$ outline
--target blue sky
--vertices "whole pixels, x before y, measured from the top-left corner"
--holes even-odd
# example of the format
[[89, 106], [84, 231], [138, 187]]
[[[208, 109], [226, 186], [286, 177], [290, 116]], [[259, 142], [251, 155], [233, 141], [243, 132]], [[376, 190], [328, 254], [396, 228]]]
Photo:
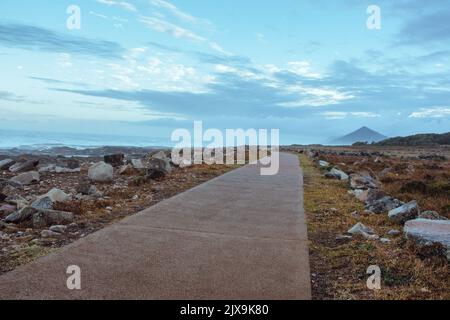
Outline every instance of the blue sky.
[[[205, 127], [221, 128], [255, 128], [280, 129], [282, 143], [321, 143], [365, 125], [391, 136], [428, 132], [450, 131], [450, 1], [436, 0], [423, 1], [419, 0], [281, 0], [277, 1], [199, 0], [86, 0], [72, 1], [36, 0], [1, 0], [0, 6], [0, 116], [3, 130], [17, 130], [159, 137], [166, 140], [175, 128], [191, 128], [194, 120], [203, 120]], [[368, 5], [378, 5], [381, 10], [381, 30], [369, 30], [366, 25]], [[81, 9], [81, 30], [69, 30], [65, 24], [70, 15], [66, 11], [71, 4]]]

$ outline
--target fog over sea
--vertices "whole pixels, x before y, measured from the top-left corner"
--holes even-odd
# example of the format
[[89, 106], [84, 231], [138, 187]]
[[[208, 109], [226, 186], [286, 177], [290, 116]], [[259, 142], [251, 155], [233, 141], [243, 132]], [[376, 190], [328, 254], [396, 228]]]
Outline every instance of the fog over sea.
[[54, 147], [59, 147], [63, 146], [82, 149], [91, 147], [114, 146], [152, 147], [155, 146], [172, 146], [173, 142], [168, 138], [142, 137], [117, 135], [87, 134], [61, 133], [48, 132], [0, 130], [0, 149], [20, 148], [26, 150], [42, 150]]

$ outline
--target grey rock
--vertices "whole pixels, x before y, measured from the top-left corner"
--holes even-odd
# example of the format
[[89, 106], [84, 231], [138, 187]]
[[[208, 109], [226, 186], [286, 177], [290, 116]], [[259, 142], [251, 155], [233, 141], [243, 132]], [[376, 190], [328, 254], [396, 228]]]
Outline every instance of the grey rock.
[[445, 217], [441, 216], [438, 212], [434, 211], [425, 211], [420, 213], [419, 212], [418, 218], [432, 220], [449, 220]]
[[352, 191], [356, 198], [362, 202], [365, 203], [369, 204], [380, 199], [381, 199], [387, 195], [383, 192], [377, 189], [355, 189]]
[[378, 183], [370, 174], [366, 173], [361, 173], [357, 174], [351, 174], [350, 177], [350, 185], [352, 189], [375, 189], [379, 187]]
[[17, 163], [11, 166], [9, 169], [10, 172], [15, 173], [26, 171], [31, 171], [35, 169], [38, 165], [39, 164], [39, 160], [27, 160], [29, 161], [21, 162]]
[[368, 239], [376, 239], [380, 238], [375, 234], [375, 231], [371, 228], [366, 226], [360, 222], [357, 223], [357, 224], [350, 229], [349, 229], [347, 233], [354, 235], [361, 235], [365, 238]]
[[6, 203], [16, 206], [17, 209], [21, 209], [27, 206], [29, 206], [29, 202], [25, 199], [19, 195], [13, 195], [15, 196], [10, 196], [7, 198], [5, 200]]
[[15, 161], [11, 159], [5, 159], [1, 161], [0, 162], [0, 170], [9, 170], [10, 167], [15, 164]]
[[0, 218], [7, 216], [15, 211], [16, 211], [16, 206], [11, 205], [7, 204], [0, 206]]
[[397, 199], [393, 198], [389, 196], [386, 196], [382, 198], [374, 201], [366, 205], [365, 209], [372, 212], [376, 214], [380, 214], [402, 206], [404, 203]]
[[416, 201], [412, 201], [402, 206], [395, 209], [390, 210], [388, 214], [389, 219], [398, 224], [400, 224], [404, 223], [409, 220], [415, 219], [419, 215], [420, 211], [419, 207]]
[[438, 243], [445, 247], [447, 251], [450, 250], [450, 220], [439, 220], [417, 219], [414, 220], [410, 220], [405, 223], [404, 230], [405, 236], [410, 239], [420, 244]]
[[166, 159], [163, 159], [153, 158], [149, 160], [148, 165], [148, 169], [159, 171], [164, 171], [162, 172], [168, 173], [172, 171], [172, 166], [171, 168], [170, 160]]
[[401, 232], [401, 231], [394, 229], [390, 230], [387, 234], [390, 236], [397, 236], [402, 233]]
[[132, 175], [136, 173], [136, 171], [132, 164], [128, 164], [121, 167], [120, 166], [119, 173], [121, 175]]
[[339, 177], [339, 179], [344, 181], [349, 179], [349, 176], [344, 172], [343, 171], [336, 168], [332, 168], [329, 173], [332, 175]]
[[43, 209], [53, 209], [53, 204], [54, 204], [51, 198], [47, 196], [45, 196], [39, 198], [32, 203], [31, 206], [32, 207], [38, 210]]
[[66, 232], [68, 228], [67, 226], [63, 225], [54, 225], [49, 228], [50, 231], [62, 234]]
[[32, 171], [24, 173], [23, 173], [16, 176], [10, 179], [10, 181], [21, 184], [22, 185], [29, 185], [33, 183], [39, 182], [40, 178], [40, 176], [38, 172], [36, 171]]
[[33, 215], [33, 228], [44, 228], [53, 225], [58, 225], [69, 224], [73, 222], [74, 218], [73, 213], [60, 211], [50, 210], [41, 210]]
[[32, 218], [33, 214], [34, 214], [38, 211], [37, 210], [31, 207], [25, 207], [9, 215], [5, 218], [5, 222], [9, 223], [13, 223], [17, 224], [28, 220]]
[[386, 244], [390, 243], [392, 241], [390, 239], [386, 238], [380, 238], [380, 242]]
[[131, 162], [132, 167], [137, 170], [141, 170], [145, 169], [145, 167], [141, 159], [132, 159]]
[[41, 237], [44, 238], [57, 238], [61, 236], [61, 234], [50, 230], [43, 230], [41, 233]]
[[104, 162], [100, 162], [93, 165], [89, 168], [88, 175], [91, 180], [97, 182], [104, 182], [102, 183], [111, 182], [113, 179], [113, 168], [111, 165], [107, 164]]
[[329, 167], [330, 165], [331, 164], [323, 160], [320, 160], [319, 162], [319, 166], [322, 167]]

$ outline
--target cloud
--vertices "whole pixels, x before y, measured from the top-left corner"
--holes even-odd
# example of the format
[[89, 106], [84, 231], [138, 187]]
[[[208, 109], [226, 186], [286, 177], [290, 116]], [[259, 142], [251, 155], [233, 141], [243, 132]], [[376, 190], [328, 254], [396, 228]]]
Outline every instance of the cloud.
[[150, 2], [153, 6], [163, 8], [168, 10], [173, 14], [179, 18], [183, 20], [191, 23], [195, 23], [198, 22], [198, 19], [189, 14], [184, 12], [171, 3], [161, 0], [151, 0]]
[[2, 100], [14, 102], [21, 102], [25, 100], [24, 97], [15, 95], [14, 93], [6, 91], [0, 91], [0, 100]]
[[409, 117], [410, 118], [443, 118], [450, 117], [450, 107], [430, 107], [428, 108], [422, 108], [418, 111], [412, 113]]
[[128, 11], [134, 12], [138, 12], [137, 11], [136, 7], [132, 4], [128, 2], [122, 1], [104, 0], [97, 0], [97, 2], [110, 6], [117, 6]]
[[328, 120], [341, 120], [346, 118], [350, 116], [358, 118], [378, 118], [382, 116], [380, 115], [375, 113], [369, 112], [355, 112], [335, 111], [331, 111], [327, 112], [323, 112], [319, 114], [323, 116]]
[[36, 50], [48, 52], [68, 53], [78, 55], [87, 55], [107, 59], [120, 59], [125, 50], [117, 43], [109, 41], [99, 40], [93, 40], [81, 37], [59, 33], [44, 28], [20, 24], [0, 24], [0, 45], [8, 47], [30, 50]]
[[450, 12], [447, 8], [447, 10], [419, 16], [412, 19], [402, 28], [398, 36], [397, 43], [403, 45], [426, 45], [431, 43], [448, 42], [450, 39]]
[[200, 36], [189, 30], [176, 25], [164, 20], [158, 18], [152, 17], [142, 17], [138, 20], [143, 23], [147, 26], [155, 31], [169, 34], [177, 38], [185, 39], [198, 42], [205, 42], [206, 38]]

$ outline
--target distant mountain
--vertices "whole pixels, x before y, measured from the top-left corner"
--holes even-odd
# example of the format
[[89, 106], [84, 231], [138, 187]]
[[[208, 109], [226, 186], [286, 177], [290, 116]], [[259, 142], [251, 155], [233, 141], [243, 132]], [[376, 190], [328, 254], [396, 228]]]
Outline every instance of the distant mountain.
[[351, 133], [340, 138], [335, 139], [331, 141], [331, 144], [336, 145], [351, 145], [357, 142], [365, 142], [369, 143], [378, 142], [387, 139], [387, 137], [367, 127], [363, 127]]
[[388, 139], [377, 143], [376, 145], [385, 146], [429, 146], [446, 145], [450, 145], [450, 132], [442, 134], [421, 134], [403, 137], [397, 137]]

